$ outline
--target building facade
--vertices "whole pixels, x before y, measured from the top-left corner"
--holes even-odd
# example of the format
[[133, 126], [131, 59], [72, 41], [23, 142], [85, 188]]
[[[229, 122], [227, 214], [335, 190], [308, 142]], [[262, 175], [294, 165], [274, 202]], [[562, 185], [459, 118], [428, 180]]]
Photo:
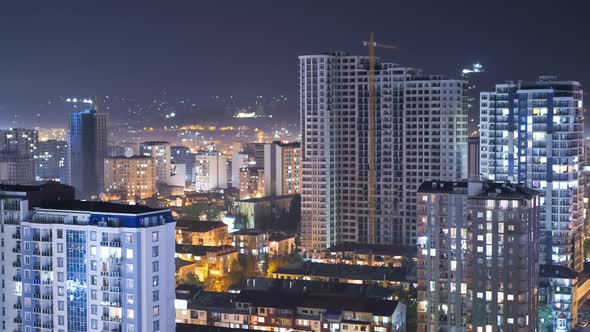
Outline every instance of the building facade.
[[472, 232], [471, 255], [472, 297], [471, 320], [473, 331], [481, 332], [488, 331], [536, 331], [538, 327], [539, 293], [539, 242], [540, 196], [538, 192], [525, 187], [502, 184], [487, 184], [480, 193], [469, 197], [467, 214]]
[[265, 145], [264, 169], [265, 171], [265, 196], [285, 195], [300, 193], [301, 189], [301, 148], [300, 143], [288, 143], [275, 142]]
[[583, 199], [579, 181], [583, 156], [583, 112], [582, 89], [580, 83], [571, 81], [560, 81], [553, 77], [541, 77], [538, 82], [531, 83], [511, 82], [496, 85], [495, 91], [481, 93], [481, 171], [484, 178], [497, 182], [508, 181], [519, 183], [542, 192], [541, 215], [541, 231], [540, 256], [541, 264], [555, 264], [567, 266], [581, 272], [583, 260], [582, 239], [583, 218], [582, 213]]
[[149, 142], [145, 142], [140, 144], [140, 155], [152, 158], [155, 160], [156, 174], [156, 180], [157, 184], [167, 184], [169, 180], [171, 168], [171, 156], [170, 143], [161, 141], [151, 141]]
[[418, 331], [450, 331], [454, 332], [467, 331], [470, 318], [471, 288], [468, 263], [471, 257], [468, 229], [467, 210], [468, 182], [442, 182], [430, 181], [422, 184], [418, 191], [418, 262], [417, 266], [418, 282]]
[[9, 184], [19, 184], [28, 185], [36, 183], [35, 174], [35, 166], [34, 159], [29, 156], [20, 156], [14, 153], [0, 153], [0, 183]]
[[66, 165], [67, 169], [67, 179], [66, 183], [75, 187], [77, 192], [77, 196], [83, 198], [87, 198], [98, 195], [104, 188], [104, 160], [106, 156], [107, 148], [107, 114], [101, 113], [91, 109], [85, 111], [72, 113], [69, 119], [68, 148], [67, 161]]
[[67, 141], [48, 140], [39, 142], [34, 158], [35, 160], [35, 177], [37, 181], [54, 181], [65, 182], [66, 174]]
[[68, 331], [175, 331], [174, 292], [174, 221], [169, 210], [156, 210], [145, 207], [81, 201], [64, 201], [54, 203], [44, 208], [36, 208], [30, 220], [21, 222], [22, 264], [21, 272], [22, 284], [22, 312], [21, 316], [23, 331], [34, 330], [41, 328]]
[[132, 157], [114, 157], [105, 159], [105, 177], [104, 181], [105, 185], [105, 194], [118, 200], [134, 203], [156, 195], [156, 173], [155, 160], [149, 157], [137, 156]]
[[25, 128], [11, 128], [9, 129], [0, 129], [0, 152], [12, 153], [21, 156], [34, 157], [39, 142], [38, 135], [38, 130]]
[[195, 190], [200, 191], [207, 191], [220, 188], [227, 188], [228, 182], [228, 175], [227, 158], [222, 154], [213, 150], [212, 152], [201, 152], [196, 154], [195, 171]]
[[[416, 191], [422, 182], [429, 179], [454, 180], [467, 178], [467, 102], [465, 81], [448, 79], [441, 76], [425, 76], [418, 70], [376, 60], [375, 83], [375, 99], [372, 100], [369, 87], [369, 58], [339, 52], [325, 55], [299, 56], [300, 78], [300, 103], [302, 142], [302, 246], [309, 251], [318, 251], [342, 242], [350, 242], [416, 245]], [[369, 144], [370, 122], [375, 124], [374, 144]], [[369, 109], [373, 101], [376, 109], [374, 122], [369, 120]], [[374, 184], [370, 180], [369, 167], [374, 164]], [[368, 201], [371, 184], [375, 202]], [[369, 151], [369, 146], [374, 146], [374, 153]]]

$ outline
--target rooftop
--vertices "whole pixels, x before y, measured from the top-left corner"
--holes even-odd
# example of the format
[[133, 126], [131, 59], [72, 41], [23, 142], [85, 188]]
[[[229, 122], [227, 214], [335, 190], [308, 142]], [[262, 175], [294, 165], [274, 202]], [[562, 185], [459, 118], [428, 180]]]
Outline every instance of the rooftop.
[[151, 157], [143, 155], [134, 155], [132, 156], [114, 156], [105, 158], [105, 160], [117, 159], [120, 160], [131, 160], [135, 159], [142, 160], [148, 160], [152, 159]]
[[540, 277], [550, 278], [575, 279], [575, 274], [573, 270], [569, 268], [564, 266], [554, 265], [545, 265], [543, 264], [539, 266]]
[[236, 252], [236, 249], [232, 246], [228, 245], [216, 246], [205, 246], [186, 244], [176, 244], [176, 248], [175, 252], [178, 254], [190, 254], [194, 256], [204, 256], [208, 253], [226, 254]]
[[292, 194], [290, 195], [272, 196], [268, 196], [256, 198], [252, 198], [240, 200], [239, 202], [254, 203], [258, 202], [273, 201], [280, 200], [291, 199], [297, 196], [299, 196], [299, 194]]
[[257, 278], [247, 279], [245, 283], [232, 286], [231, 289], [238, 291], [247, 289], [262, 290], [277, 290], [287, 292], [292, 292], [296, 293], [304, 291], [309, 294], [323, 294], [335, 296], [347, 296], [364, 297], [382, 299], [390, 298], [394, 296], [395, 291], [376, 285], [364, 285], [345, 283], [316, 281], [308, 280], [295, 280], [279, 279], [256, 277]]
[[530, 199], [540, 194], [539, 192], [529, 188], [520, 185], [508, 183], [498, 183], [488, 182], [483, 184], [483, 188], [480, 193], [469, 198], [476, 199]]
[[232, 235], [239, 235], [256, 236], [268, 233], [266, 232], [261, 230], [255, 229], [243, 229], [229, 234]]
[[467, 193], [468, 183], [467, 181], [426, 181], [421, 184], [418, 190], [419, 193], [455, 193], [460, 192]]
[[408, 251], [408, 248], [400, 245], [389, 245], [377, 244], [355, 243], [343, 243], [331, 247], [325, 250], [327, 252], [353, 252], [362, 253], [360, 252], [372, 253], [376, 255], [399, 256], [407, 255]]
[[141, 214], [162, 211], [167, 211], [167, 209], [156, 209], [141, 205], [129, 205], [106, 202], [92, 201], [68, 200], [66, 201], [59, 201], [53, 202], [41, 207], [42, 209], [70, 211], [91, 212], [102, 213], [125, 214]]
[[256, 306], [260, 306], [284, 309], [293, 309], [297, 307], [318, 308], [323, 308], [328, 310], [364, 312], [365, 313], [372, 313], [378, 316], [389, 316], [393, 315], [398, 303], [397, 301], [366, 298], [339, 296], [331, 296], [323, 294], [315, 294], [286, 292], [278, 290], [267, 291], [263, 290], [244, 290], [235, 297], [234, 302], [250, 303]]
[[296, 262], [280, 268], [273, 273], [278, 274], [300, 275], [325, 277], [367, 281], [373, 281], [377, 280], [395, 282], [408, 282], [406, 274], [402, 268], [362, 266], [343, 264], [334, 264], [307, 262]]
[[210, 221], [188, 220], [177, 220], [176, 229], [180, 229], [185, 230], [190, 232], [203, 233], [208, 232], [215, 229], [221, 228], [228, 227], [227, 225], [222, 222], [218, 221]]

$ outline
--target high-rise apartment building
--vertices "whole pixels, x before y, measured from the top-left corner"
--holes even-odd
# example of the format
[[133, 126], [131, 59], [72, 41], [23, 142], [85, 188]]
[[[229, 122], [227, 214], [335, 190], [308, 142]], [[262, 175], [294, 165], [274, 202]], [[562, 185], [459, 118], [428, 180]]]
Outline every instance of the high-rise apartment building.
[[171, 160], [170, 143], [161, 141], [151, 141], [149, 142], [145, 142], [140, 144], [140, 155], [146, 156], [155, 159], [156, 167], [156, 182], [159, 184], [166, 184], [169, 180], [171, 168]]
[[0, 153], [0, 183], [9, 184], [18, 184], [29, 185], [35, 183], [35, 164], [33, 158], [29, 156], [23, 156], [13, 153]]
[[35, 177], [37, 181], [54, 181], [65, 182], [66, 170], [67, 142], [54, 140], [40, 141], [34, 157], [35, 161]]
[[104, 181], [105, 185], [105, 195], [110, 196], [117, 197], [121, 200], [135, 203], [141, 200], [152, 197], [156, 194], [156, 179], [155, 175], [156, 171], [155, 162], [153, 158], [141, 156], [135, 156], [131, 157], [117, 157], [105, 159], [105, 177]]
[[170, 151], [171, 149], [171, 164], [186, 164], [186, 170], [185, 181], [189, 183], [195, 183], [195, 169], [196, 161], [195, 154], [191, 152], [190, 148], [183, 146], [171, 146]]
[[540, 193], [526, 187], [502, 184], [487, 184], [481, 193], [469, 197], [468, 214], [472, 239], [470, 260], [473, 265], [471, 269], [472, 283], [472, 298], [471, 321], [475, 332], [493, 331], [536, 331], [538, 326], [539, 244]]
[[418, 331], [451, 331], [455, 332], [472, 331], [535, 331], [538, 319], [539, 279], [539, 259], [538, 254], [540, 203], [540, 193], [520, 185], [488, 182], [451, 182], [427, 181], [419, 188], [418, 196]]
[[0, 152], [12, 153], [21, 156], [33, 157], [35, 155], [38, 143], [38, 130], [25, 128], [12, 128], [8, 129], [0, 129]]
[[479, 126], [479, 103], [480, 93], [485, 86], [485, 72], [483, 66], [479, 63], [474, 63], [471, 68], [466, 68], [462, 70], [461, 75], [467, 82], [467, 98], [468, 120], [468, 133], [471, 134], [477, 133]]
[[[454, 180], [467, 178], [467, 118], [466, 81], [447, 79], [441, 76], [425, 76], [418, 70], [376, 60], [375, 71], [375, 115], [374, 144], [369, 144], [369, 111], [371, 95], [369, 90], [369, 57], [338, 52], [333, 54], [299, 56], [300, 76], [300, 104], [302, 139], [302, 245], [307, 250], [320, 250], [342, 242], [353, 242], [416, 245], [416, 191], [421, 183], [429, 179]], [[368, 201], [370, 184], [374, 193], [374, 209], [370, 209], [372, 202]], [[369, 167], [374, 164], [374, 184], [370, 180]], [[374, 146], [375, 154], [368, 152], [370, 146]], [[374, 154], [374, 160], [368, 160]]]
[[[418, 286], [418, 331], [437, 332], [441, 331], [458, 332], [467, 331], [469, 321], [471, 297], [469, 263], [471, 259], [469, 226], [467, 216], [468, 183], [464, 181], [460, 182], [450, 182], [430, 181], [422, 184], [418, 191], [418, 201], [417, 205], [418, 217], [418, 262], [417, 266]], [[477, 187], [477, 183], [471, 185]]]
[[301, 189], [301, 146], [299, 142], [289, 143], [274, 142], [265, 146], [264, 168], [265, 182], [265, 196], [286, 195], [300, 193]]
[[82, 198], [88, 198], [99, 194], [104, 188], [104, 160], [106, 156], [107, 148], [107, 114], [101, 113], [91, 109], [85, 111], [72, 113], [69, 119], [69, 135], [67, 162], [67, 183], [75, 187], [77, 195]]
[[200, 191], [206, 191], [219, 188], [227, 188], [228, 181], [227, 180], [227, 158], [219, 152], [215, 151], [202, 151], [204, 152], [197, 153], [195, 157], [196, 162], [195, 165], [195, 190]]
[[556, 264], [568, 266], [576, 271], [581, 271], [583, 267], [582, 230], [583, 226], [582, 205], [582, 189], [579, 182], [583, 152], [583, 120], [582, 89], [580, 83], [571, 81], [560, 81], [553, 77], [541, 77], [537, 83], [508, 82], [496, 85], [495, 91], [481, 93], [481, 170], [483, 177], [493, 181], [508, 181], [520, 183], [542, 192], [541, 204], [540, 255], [541, 264]]
[[[0, 304], [0, 331], [24, 331], [23, 324], [23, 288], [21, 251], [23, 247], [21, 239], [22, 231], [20, 223], [30, 218], [33, 208], [46, 205], [54, 201], [74, 199], [74, 187], [53, 183], [48, 183], [41, 185], [28, 186], [18, 185], [0, 185], [0, 222], [3, 230], [0, 234], [0, 240], [3, 244], [3, 252], [0, 262], [3, 272], [0, 276], [2, 286], [0, 292], [2, 300]], [[46, 285], [50, 285], [52, 271], [44, 271], [43, 275], [48, 278], [43, 280]], [[29, 301], [29, 306], [33, 305]]]
[[174, 240], [174, 221], [169, 210], [89, 201], [60, 201], [35, 210], [30, 220], [20, 222], [21, 249], [20, 272], [18, 276], [22, 281], [21, 312], [18, 318], [24, 332], [45, 329], [61, 331], [175, 331], [174, 292]]

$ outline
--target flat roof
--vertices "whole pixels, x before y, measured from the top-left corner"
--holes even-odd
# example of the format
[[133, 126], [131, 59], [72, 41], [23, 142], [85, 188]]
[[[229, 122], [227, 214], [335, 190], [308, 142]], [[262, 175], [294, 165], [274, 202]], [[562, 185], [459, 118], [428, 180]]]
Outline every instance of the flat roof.
[[236, 249], [232, 246], [228, 245], [214, 246], [207, 246], [187, 244], [176, 244], [175, 251], [178, 254], [190, 254], [194, 256], [204, 256], [210, 252], [215, 253], [219, 253], [224, 254], [236, 252]]
[[482, 190], [479, 194], [468, 197], [471, 199], [530, 199], [541, 193], [537, 191], [524, 186], [510, 183], [498, 183], [488, 182], [483, 184]]
[[272, 201], [288, 199], [291, 199], [295, 197], [301, 195], [299, 194], [293, 194], [289, 195], [273, 196], [268, 196], [256, 198], [251, 198], [247, 199], [239, 200], [239, 203], [244, 202], [250, 202], [254, 203], [257, 202]]
[[378, 316], [392, 316], [398, 304], [398, 301], [377, 299], [371, 298], [365, 298], [341, 296], [333, 296], [322, 294], [310, 294], [303, 292], [298, 293], [286, 292], [279, 290], [244, 290], [235, 297], [234, 302], [250, 303], [256, 306], [286, 309], [293, 309], [297, 307], [320, 308], [329, 310], [348, 311], [371, 313]]
[[373, 281], [377, 280], [396, 282], [409, 282], [405, 272], [402, 268], [362, 266], [343, 264], [338, 264], [318, 263], [306, 261], [293, 263], [277, 269], [274, 273], [278, 274], [315, 276], [346, 279], [353, 280]]
[[402, 256], [408, 254], [410, 250], [408, 250], [409, 248], [399, 245], [370, 244], [364, 243], [340, 243], [342, 244], [335, 245], [325, 250], [327, 252], [349, 252], [368, 253], [370, 252], [377, 255]]
[[130, 205], [107, 202], [93, 201], [69, 200], [61, 201], [52, 202], [41, 207], [38, 209], [55, 210], [89, 212], [102, 213], [125, 214], [141, 214], [155, 212], [168, 211], [165, 208], [157, 209], [142, 205]]
[[180, 219], [182, 220], [177, 220], [176, 227], [178, 229], [182, 229], [191, 232], [201, 233], [208, 232], [215, 229], [226, 227], [228, 227], [226, 224], [220, 221], [210, 221], [188, 220], [184, 220]]
[[467, 194], [468, 182], [466, 181], [424, 181], [418, 189], [417, 193], [453, 193], [457, 191], [463, 191]]

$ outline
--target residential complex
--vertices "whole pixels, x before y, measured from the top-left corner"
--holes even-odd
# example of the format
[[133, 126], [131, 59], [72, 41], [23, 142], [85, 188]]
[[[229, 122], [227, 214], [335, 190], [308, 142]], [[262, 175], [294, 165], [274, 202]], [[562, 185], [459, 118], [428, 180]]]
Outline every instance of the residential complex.
[[35, 177], [37, 181], [56, 181], [64, 183], [66, 179], [66, 166], [67, 148], [68, 150], [67, 142], [54, 140], [40, 141], [34, 156], [35, 162]]
[[175, 313], [172, 305], [174, 297], [174, 276], [171, 272], [174, 268], [174, 220], [168, 210], [158, 210], [145, 207], [83, 201], [61, 201], [49, 204], [42, 208], [35, 208], [31, 218], [20, 223], [22, 267], [16, 274], [22, 281], [22, 309], [16, 320], [21, 321], [23, 330], [51, 329], [69, 331], [173, 331], [175, 327]]
[[531, 83], [509, 82], [496, 85], [495, 91], [481, 93], [481, 172], [484, 178], [497, 182], [508, 181], [522, 184], [542, 192], [540, 230], [541, 241], [539, 251], [541, 264], [560, 264], [581, 272], [583, 263], [582, 238], [583, 217], [582, 212], [582, 190], [579, 183], [583, 153], [583, 120], [582, 89], [578, 82], [558, 80], [554, 77], [540, 77], [539, 81]]
[[38, 130], [25, 128], [12, 128], [8, 129], [0, 129], [0, 152], [5, 153], [12, 153], [20, 156], [33, 157], [36, 153], [39, 141], [38, 136]]
[[156, 180], [157, 184], [164, 184], [168, 183], [170, 175], [171, 167], [171, 158], [170, 143], [161, 141], [152, 141], [148, 142], [140, 143], [140, 155], [152, 158], [155, 160], [156, 176]]
[[178, 323], [259, 330], [288, 330], [325, 332], [330, 331], [376, 331], [383, 332], [406, 331], [406, 308], [404, 304], [390, 299], [384, 299], [366, 295], [360, 292], [353, 294], [310, 290], [304, 293], [299, 286], [295, 289], [275, 287], [264, 289], [243, 289], [238, 294], [205, 292], [197, 288], [182, 285], [177, 288], [176, 309]]
[[131, 203], [135, 203], [155, 195], [157, 191], [156, 184], [156, 161], [149, 157], [139, 156], [123, 157], [116, 157], [106, 158], [104, 162], [105, 176], [104, 182], [105, 184], [105, 194], [109, 200], [118, 200]]
[[[302, 224], [301, 228], [302, 244], [306, 251], [319, 251], [344, 242], [416, 245], [416, 191], [423, 181], [432, 179], [451, 180], [467, 178], [467, 120], [466, 81], [424, 75], [418, 70], [376, 60], [375, 83], [375, 119], [369, 119], [369, 107], [373, 105], [369, 92], [369, 57], [337, 52], [332, 54], [299, 56], [300, 80], [300, 105], [302, 140]], [[368, 127], [374, 122], [374, 145], [368, 142], [371, 133]], [[373, 164], [374, 174], [368, 173]], [[374, 151], [369, 151], [369, 146], [374, 146]]]

